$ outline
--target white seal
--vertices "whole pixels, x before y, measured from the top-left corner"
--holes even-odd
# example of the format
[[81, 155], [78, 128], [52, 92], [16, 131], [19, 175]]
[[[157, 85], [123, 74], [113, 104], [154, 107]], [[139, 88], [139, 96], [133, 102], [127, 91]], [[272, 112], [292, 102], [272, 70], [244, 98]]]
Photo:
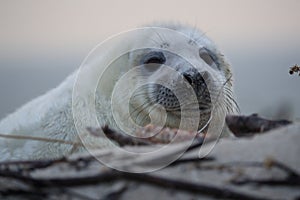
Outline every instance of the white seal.
[[[217, 48], [213, 42], [197, 29], [186, 25], [165, 23], [151, 25], [151, 27], [160, 27], [181, 33], [187, 39], [179, 40], [166, 32], [160, 33], [150, 28], [145, 29], [143, 35], [130, 44], [118, 41], [97, 59], [101, 61], [106, 57], [117, 58], [118, 67], [113, 66], [106, 71], [104, 82], [99, 81], [95, 97], [95, 105], [99, 125], [108, 125], [112, 128], [119, 129], [118, 124], [114, 118], [109, 97], [114, 96], [118, 105], [116, 112], [122, 117], [130, 119], [139, 126], [144, 126], [150, 123], [179, 129], [180, 119], [188, 114], [191, 119], [200, 115], [200, 119], [196, 126], [197, 130], [203, 128], [211, 118], [215, 118], [214, 123], [210, 126], [223, 128], [225, 115], [237, 112], [238, 108], [233, 93], [233, 84], [231, 68], [223, 55]], [[60, 85], [26, 104], [0, 122], [0, 134], [33, 136], [71, 141], [78, 141], [78, 134], [75, 123], [82, 123], [83, 127], [92, 125], [89, 114], [81, 111], [80, 116], [84, 120], [79, 122], [73, 119], [73, 109], [84, 110], [88, 104], [78, 101], [72, 102], [73, 87], [77, 80], [78, 70], [64, 80]], [[11, 139], [1, 138], [0, 143], [1, 160], [40, 158], [54, 158], [74, 152], [72, 145], [51, 142], [47, 143], [34, 140]], [[133, 82], [127, 85], [123, 83], [117, 93], [113, 94], [115, 84], [122, 74], [136, 66], [140, 66], [139, 70], [134, 71], [132, 76]], [[135, 89], [131, 94], [129, 105], [121, 101], [131, 92], [130, 87], [134, 84], [139, 83], [142, 79], [152, 83]], [[184, 96], [188, 88], [180, 84], [182, 81], [187, 82], [195, 97]], [[125, 43], [129, 53], [122, 55], [115, 55], [115, 49], [123, 48]], [[100, 148], [107, 147], [105, 142], [92, 139], [90, 143]], [[190, 111], [184, 114], [179, 110], [186, 105], [190, 105]], [[161, 66], [167, 66], [179, 74], [175, 75], [167, 71]], [[141, 45], [149, 46], [150, 42], [153, 48], [136, 49]], [[121, 113], [128, 108], [130, 115]], [[92, 70], [90, 80], [95, 79]], [[164, 81], [171, 87], [162, 86]], [[185, 125], [183, 129], [189, 129], [189, 125]], [[89, 87], [89, 83], [84, 83], [85, 87]], [[154, 104], [156, 108], [152, 109]], [[178, 94], [182, 100], [179, 99]]]

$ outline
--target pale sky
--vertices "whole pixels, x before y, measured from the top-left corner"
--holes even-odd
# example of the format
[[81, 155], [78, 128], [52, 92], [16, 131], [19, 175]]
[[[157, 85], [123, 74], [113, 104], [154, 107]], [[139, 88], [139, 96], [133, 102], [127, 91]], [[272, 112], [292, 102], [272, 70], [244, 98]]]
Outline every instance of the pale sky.
[[288, 75], [288, 68], [293, 64], [300, 63], [300, 0], [203, 0], [153, 0], [149, 1], [133, 0], [111, 0], [107, 1], [85, 0], [0, 0], [0, 91], [2, 95], [2, 100], [0, 106], [0, 117], [10, 112], [32, 98], [41, 94], [54, 87], [69, 73], [77, 68], [91, 49], [107, 37], [132, 28], [155, 21], [177, 21], [199, 27], [221, 48], [232, 64], [235, 75], [237, 96], [240, 102], [241, 109], [243, 113], [262, 112], [276, 112], [277, 107], [284, 102], [291, 106], [295, 117], [300, 118], [300, 95], [298, 95], [300, 78]]
[[221, 46], [231, 45], [238, 48], [242, 45], [262, 42], [269, 45], [289, 45], [295, 43], [299, 44], [300, 27], [299, 23], [300, 15], [300, 0], [228, 0], [224, 1], [216, 0], [181, 0], [177, 1], [171, 0], [154, 0], [150, 1], [130, 0], [91, 1], [87, 0], [55, 0], [51, 1], [29, 0], [0, 0], [0, 23], [1, 29], [0, 42], [1, 53], [16, 55], [40, 52], [47, 48], [46, 54], [51, 49], [63, 51], [87, 51], [97, 43], [109, 36], [118, 32], [134, 28], [140, 25], [154, 21], [169, 20], [197, 25]]

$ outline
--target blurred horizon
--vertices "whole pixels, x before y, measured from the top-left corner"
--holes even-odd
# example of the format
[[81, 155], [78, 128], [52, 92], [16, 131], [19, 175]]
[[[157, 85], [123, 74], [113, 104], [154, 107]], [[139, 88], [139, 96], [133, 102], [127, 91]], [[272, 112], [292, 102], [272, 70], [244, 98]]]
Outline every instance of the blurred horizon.
[[23, 104], [57, 86], [65, 77], [78, 68], [91, 49], [109, 36], [155, 21], [176, 21], [196, 26], [207, 34], [220, 48], [232, 65], [235, 78], [235, 93], [243, 114], [259, 113], [268, 117], [289, 118], [300, 118], [300, 104], [299, 87], [300, 77], [297, 75], [289, 76], [289, 67], [295, 64], [300, 64], [300, 26], [298, 22], [300, 15], [300, 0], [290, 0], [240, 1], [236, 0], [220, 1], [200, 1], [192, 0], [175, 2], [170, 0], [164, 1], [154, 0], [146, 3], [137, 0], [121, 1], [112, 0], [108, 2], [75, 0], [53, 1], [42, 1], [28, 0], [22, 1], [12, 0], [8, 1], [0, 0], [0, 23], [1, 27], [0, 40], [0, 89], [1, 93], [0, 118], [4, 117], [15, 110]]

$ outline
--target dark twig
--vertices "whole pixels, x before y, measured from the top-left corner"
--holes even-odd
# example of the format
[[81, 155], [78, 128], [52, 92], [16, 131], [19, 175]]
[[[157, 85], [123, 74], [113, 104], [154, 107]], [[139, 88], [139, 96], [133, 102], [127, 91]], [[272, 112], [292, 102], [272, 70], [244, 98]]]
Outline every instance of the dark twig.
[[131, 137], [123, 133], [120, 133], [110, 128], [106, 125], [107, 126], [103, 126], [102, 129], [96, 128], [88, 128], [88, 130], [91, 134], [96, 135], [101, 135], [102, 130], [106, 136], [116, 142], [121, 146], [130, 145], [147, 145], [152, 144], [144, 139], [142, 139], [134, 137], [131, 136]]
[[70, 162], [64, 157], [63, 157], [59, 159], [47, 160], [28, 160], [12, 161], [8, 161], [0, 162], [0, 170], [4, 170], [12, 168], [16, 168], [22, 171], [29, 171], [39, 169], [46, 168], [58, 163], [65, 162]]
[[38, 141], [42, 142], [55, 143], [65, 144], [69, 145], [78, 146], [83, 146], [83, 144], [79, 142], [75, 142], [66, 140], [55, 139], [51, 138], [40, 137], [24, 135], [5, 134], [1, 134], [0, 132], [0, 138], [12, 139], [25, 140]]
[[[177, 129], [175, 129], [156, 127], [152, 125], [149, 125], [140, 130], [136, 131], [137, 137], [130, 135], [125, 134], [121, 131], [117, 131], [112, 129], [107, 125], [100, 128], [89, 128], [87, 129], [92, 135], [97, 136], [103, 136], [103, 134], [110, 139], [116, 142], [121, 146], [131, 145], [132, 146], [154, 145], [157, 144], [167, 144], [173, 141], [177, 133], [179, 137], [178, 136], [176, 143], [181, 142], [189, 141], [193, 139], [199, 143], [203, 143], [204, 138], [205, 137], [195, 132], [191, 132]], [[157, 128], [161, 129], [158, 135], [157, 132], [156, 134]], [[151, 138], [147, 136], [152, 135]], [[195, 144], [198, 146], [200, 144]], [[154, 136], [153, 133], [156, 133]]]
[[267, 199], [255, 196], [242, 193], [228, 189], [219, 188], [219, 187], [200, 184], [178, 180], [160, 177], [147, 174], [140, 174], [124, 172], [112, 170], [106, 172], [96, 175], [90, 177], [62, 178], [58, 178], [38, 179], [27, 176], [4, 173], [0, 174], [0, 176], [12, 178], [19, 180], [35, 187], [44, 188], [52, 188], [71, 187], [93, 185], [97, 184], [111, 182], [109, 181], [127, 180], [149, 184], [156, 186], [184, 191], [194, 193], [220, 198], [254, 200]]
[[179, 180], [175, 180], [167, 178], [159, 177], [146, 174], [139, 174], [123, 173], [123, 178], [130, 180], [147, 183], [156, 186], [160, 186], [160, 187], [173, 189], [180, 190], [193, 193], [205, 195], [217, 198], [239, 199], [243, 199], [245, 200], [250, 199], [255, 200], [262, 199], [266, 199], [264, 198], [258, 197], [250, 195], [245, 194], [228, 189], [220, 188], [219, 187], [200, 184], [189, 182]]
[[128, 187], [125, 183], [124, 185], [123, 185], [120, 187], [116, 189], [115, 189], [107, 194], [102, 198], [100, 199], [103, 200], [115, 200], [120, 199], [123, 194], [123, 193], [127, 191]]
[[287, 120], [270, 120], [259, 117], [257, 114], [254, 114], [249, 116], [244, 116], [230, 115], [226, 116], [226, 123], [229, 128], [234, 134], [235, 136], [239, 137], [252, 136], [258, 133], [262, 133], [270, 130], [284, 126], [293, 123]]
[[59, 192], [61, 193], [67, 193], [71, 196], [75, 197], [81, 200], [97, 200], [99, 199], [92, 198], [82, 194], [76, 192], [71, 190], [66, 190], [64, 189]]
[[272, 165], [284, 171], [290, 176], [291, 176], [295, 177], [300, 178], [300, 175], [295, 171], [286, 165], [278, 161], [274, 160], [273, 159], [271, 165]]
[[202, 146], [204, 142], [204, 138], [198, 138], [200, 139], [195, 139], [192, 144], [192, 145], [189, 146], [186, 151], [187, 152], [191, 151], [198, 148]]
[[288, 176], [292, 176], [300, 178], [300, 175], [295, 171], [286, 165], [278, 161], [272, 159], [268, 159], [264, 162], [233, 162], [225, 164], [223, 165], [227, 166], [229, 165], [233, 166], [254, 167], [268, 167], [268, 168], [272, 167], [276, 167], [287, 173]]
[[0, 189], [0, 197], [13, 197], [11, 196], [18, 197], [22, 197], [22, 199], [39, 200], [45, 199], [48, 195], [47, 193], [40, 191], [36, 190], [32, 191], [31, 190], [15, 189], [9, 189], [3, 190], [5, 189]]
[[201, 158], [191, 158], [183, 159], [179, 159], [170, 164], [169, 166], [176, 166], [180, 164], [193, 163], [199, 163], [209, 161], [214, 161], [215, 159], [211, 157], [205, 157]]
[[289, 177], [282, 179], [270, 179], [258, 180], [246, 178], [241, 180], [233, 180], [230, 182], [236, 185], [254, 184], [259, 185], [279, 186], [284, 186], [282, 185], [288, 186], [292, 186], [299, 187], [300, 185], [300, 179], [295, 177], [291, 177], [287, 176]]
[[236, 180], [236, 179], [231, 181], [232, 183], [237, 185], [252, 184], [264, 185], [279, 186], [285, 185], [288, 186], [295, 186], [299, 187], [300, 185], [300, 175], [295, 171], [286, 165], [278, 161], [274, 160], [268, 160], [266, 165], [266, 162], [235, 162], [224, 164], [222, 166], [223, 168], [227, 166], [233, 166], [254, 167], [275, 167], [283, 171], [288, 174], [285, 178], [281, 179], [267, 179], [259, 180], [255, 179], [245, 178], [241, 180]]

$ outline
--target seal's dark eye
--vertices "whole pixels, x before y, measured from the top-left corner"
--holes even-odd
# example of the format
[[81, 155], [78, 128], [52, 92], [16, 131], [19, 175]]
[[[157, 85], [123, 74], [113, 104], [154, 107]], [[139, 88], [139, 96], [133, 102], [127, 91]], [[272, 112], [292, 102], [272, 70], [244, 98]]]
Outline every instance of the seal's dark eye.
[[149, 63], [164, 64], [166, 60], [166, 59], [163, 53], [161, 52], [152, 52], [148, 53], [144, 58], [143, 57], [142, 64], [151, 64]]
[[201, 48], [199, 51], [199, 55], [202, 60], [203, 58], [203, 61], [207, 62], [205, 63], [212, 67], [216, 69], [218, 69], [217, 64], [216, 66], [215, 60], [209, 51], [210, 50], [208, 50], [205, 48]]

